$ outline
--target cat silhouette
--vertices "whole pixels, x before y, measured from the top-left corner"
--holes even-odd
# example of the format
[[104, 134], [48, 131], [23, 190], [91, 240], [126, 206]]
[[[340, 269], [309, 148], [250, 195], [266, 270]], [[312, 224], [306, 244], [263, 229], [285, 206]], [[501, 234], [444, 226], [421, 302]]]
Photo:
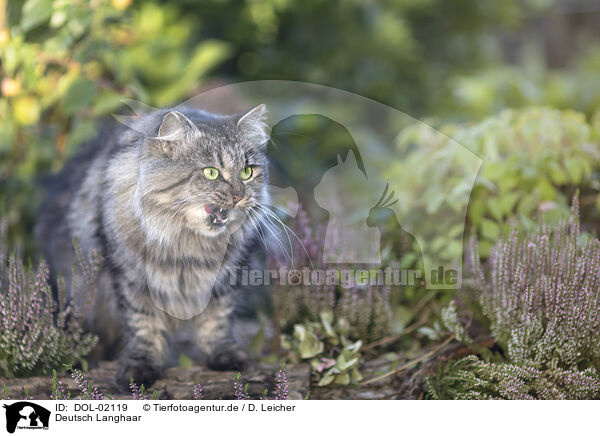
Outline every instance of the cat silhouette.
[[374, 201], [372, 193], [377, 192], [364, 173], [360, 171], [353, 151], [349, 151], [345, 162], [338, 154], [338, 165], [324, 173], [320, 183], [315, 187], [314, 197], [318, 205], [329, 212], [329, 217], [323, 249], [323, 261], [327, 263], [366, 264], [380, 264], [380, 234], [379, 229], [367, 226], [368, 213]]

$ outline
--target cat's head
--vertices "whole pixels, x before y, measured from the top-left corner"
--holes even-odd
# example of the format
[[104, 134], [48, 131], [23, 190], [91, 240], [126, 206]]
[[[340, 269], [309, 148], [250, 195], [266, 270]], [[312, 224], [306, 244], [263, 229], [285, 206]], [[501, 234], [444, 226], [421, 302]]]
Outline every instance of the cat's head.
[[251, 207], [257, 212], [268, 200], [266, 187], [267, 179], [267, 161], [264, 149], [269, 138], [265, 118], [266, 107], [260, 105], [245, 113], [233, 115], [215, 115], [197, 110], [170, 111], [163, 114], [155, 136], [151, 137], [149, 151], [144, 158], [142, 175], [144, 211], [147, 223], [156, 225], [183, 226], [205, 236], [214, 236], [230, 233], [238, 229], [249, 215]]

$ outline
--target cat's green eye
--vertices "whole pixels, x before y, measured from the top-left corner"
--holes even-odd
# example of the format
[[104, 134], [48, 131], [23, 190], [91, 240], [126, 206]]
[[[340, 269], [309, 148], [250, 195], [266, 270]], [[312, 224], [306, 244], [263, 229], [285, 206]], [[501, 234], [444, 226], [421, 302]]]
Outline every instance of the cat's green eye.
[[253, 174], [253, 172], [252, 167], [248, 166], [246, 167], [240, 171], [240, 175], [242, 180], [247, 180], [251, 178]]
[[214, 180], [218, 178], [219, 174], [219, 172], [216, 168], [210, 167], [208, 167], [203, 169], [203, 173], [206, 178], [210, 180]]

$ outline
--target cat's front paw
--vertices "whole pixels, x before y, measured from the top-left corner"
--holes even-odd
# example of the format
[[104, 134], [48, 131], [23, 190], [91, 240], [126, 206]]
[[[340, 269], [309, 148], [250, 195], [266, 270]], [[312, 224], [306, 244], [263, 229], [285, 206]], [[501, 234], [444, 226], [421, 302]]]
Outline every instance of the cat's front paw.
[[249, 365], [251, 359], [249, 354], [238, 345], [233, 343], [226, 343], [216, 348], [207, 359], [207, 364], [208, 368], [219, 371], [233, 370], [240, 371]]
[[116, 381], [119, 388], [125, 390], [129, 389], [131, 377], [137, 386], [143, 385], [146, 389], [154, 384], [163, 374], [163, 369], [160, 367], [147, 360], [143, 360], [127, 358], [120, 361], [120, 366], [116, 376]]

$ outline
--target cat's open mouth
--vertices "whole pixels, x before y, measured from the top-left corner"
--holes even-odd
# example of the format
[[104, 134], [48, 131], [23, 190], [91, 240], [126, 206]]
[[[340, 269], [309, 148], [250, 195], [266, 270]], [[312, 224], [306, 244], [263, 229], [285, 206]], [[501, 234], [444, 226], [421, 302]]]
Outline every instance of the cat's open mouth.
[[208, 218], [211, 224], [217, 226], [223, 226], [227, 223], [229, 219], [228, 217], [229, 209], [225, 208], [221, 208], [220, 206], [214, 205], [205, 205], [204, 208], [207, 214], [208, 214]]

